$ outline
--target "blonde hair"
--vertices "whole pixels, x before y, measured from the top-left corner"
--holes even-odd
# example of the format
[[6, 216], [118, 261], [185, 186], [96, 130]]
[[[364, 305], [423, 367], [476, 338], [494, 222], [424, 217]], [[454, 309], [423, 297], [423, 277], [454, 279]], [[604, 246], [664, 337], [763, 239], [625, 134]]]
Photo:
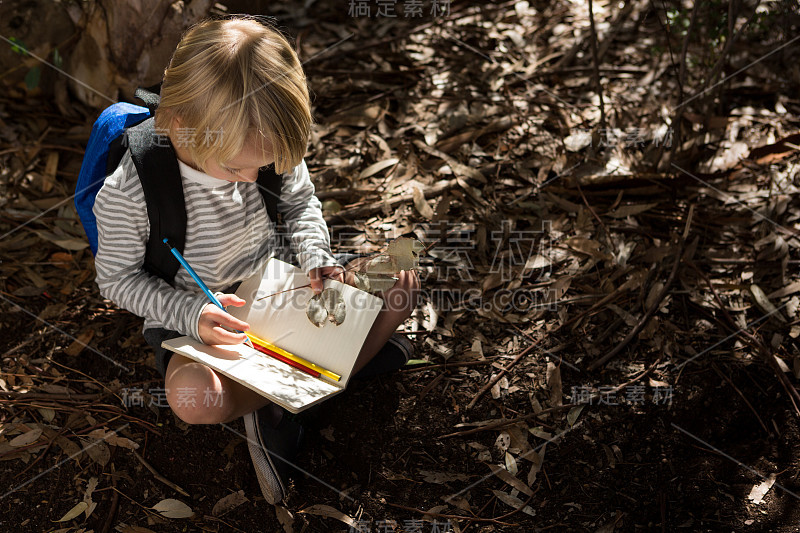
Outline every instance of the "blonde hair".
[[306, 78], [296, 53], [283, 35], [271, 27], [251, 18], [238, 18], [203, 21], [187, 31], [178, 45], [165, 72], [160, 101], [155, 120], [158, 129], [169, 133], [173, 143], [180, 142], [196, 165], [205, 171], [207, 161], [212, 160], [224, 165], [239, 154], [252, 137], [265, 154], [274, 156], [276, 173], [286, 173], [300, 163], [306, 152], [312, 121]]

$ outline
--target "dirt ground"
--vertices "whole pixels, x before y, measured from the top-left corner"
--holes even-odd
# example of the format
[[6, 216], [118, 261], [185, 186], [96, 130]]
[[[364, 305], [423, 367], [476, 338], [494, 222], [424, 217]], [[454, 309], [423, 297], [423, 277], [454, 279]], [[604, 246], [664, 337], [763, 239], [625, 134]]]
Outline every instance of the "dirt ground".
[[[692, 6], [638, 2], [595, 5], [604, 104], [597, 94], [587, 5], [581, 2], [452, 3], [451, 12], [414, 18], [368, 16], [351, 16], [344, 1], [251, 5], [275, 16], [297, 40], [312, 89], [317, 126], [307, 158], [338, 251], [380, 252], [391, 238], [411, 234], [428, 248], [419, 261], [424, 297], [404, 328], [417, 349], [413, 364], [393, 374], [355, 383], [304, 420], [308, 435], [286, 501], [278, 507], [265, 503], [253, 473], [241, 421], [225, 426], [187, 426], [164, 405], [152, 354], [141, 337], [141, 320], [101, 297], [94, 282], [93, 260], [70, 200], [96, 110], [80, 108], [65, 117], [41, 92], [6, 81], [0, 99], [0, 329], [0, 530], [13, 532], [326, 531], [420, 532], [617, 531], [800, 531], [800, 421], [799, 280], [798, 129], [797, 5], [777, 1], [759, 11], [747, 3], [738, 6], [737, 29], [755, 13], [732, 47], [726, 47], [726, 25], [713, 22], [728, 4], [707, 3], [692, 22]], [[165, 518], [156, 504], [191, 510], [184, 518]]]

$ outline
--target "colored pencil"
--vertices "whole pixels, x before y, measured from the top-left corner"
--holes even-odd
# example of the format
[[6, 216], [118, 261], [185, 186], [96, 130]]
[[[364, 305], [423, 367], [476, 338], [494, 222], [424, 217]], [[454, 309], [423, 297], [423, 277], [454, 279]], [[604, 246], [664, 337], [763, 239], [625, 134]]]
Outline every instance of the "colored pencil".
[[[199, 276], [188, 263], [179, 251], [170, 245], [167, 238], [163, 239], [164, 244], [168, 247], [173, 255], [186, 270], [190, 275], [199, 287], [205, 294], [209, 300], [223, 311], [228, 312], [205, 284]], [[235, 330], [233, 331], [237, 333], [244, 333], [243, 331]], [[247, 338], [247, 342], [252, 348], [252, 344]]]
[[253, 342], [254, 349], [260, 352], [270, 356], [283, 362], [316, 378], [320, 378], [320, 373], [292, 360], [285, 357], [255, 342]]
[[334, 381], [340, 381], [341, 376], [331, 371], [321, 367], [309, 361], [288, 352], [246, 331], [245, 333], [254, 345], [259, 345], [264, 348], [295, 362], [298, 364], [308, 368]]

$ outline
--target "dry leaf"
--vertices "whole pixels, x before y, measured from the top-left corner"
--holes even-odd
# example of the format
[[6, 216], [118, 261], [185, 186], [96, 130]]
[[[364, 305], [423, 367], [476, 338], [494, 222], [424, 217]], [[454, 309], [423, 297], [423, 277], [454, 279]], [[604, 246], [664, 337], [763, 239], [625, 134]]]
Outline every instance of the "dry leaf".
[[188, 518], [194, 515], [194, 514], [190, 507], [181, 501], [174, 499], [164, 499], [151, 508], [167, 518], [176, 518], [174, 519]]
[[104, 466], [109, 462], [111, 454], [110, 450], [104, 442], [99, 440], [90, 441], [89, 439], [80, 439], [83, 445], [83, 451], [96, 462], [102, 466]]
[[216, 517], [220, 517], [231, 510], [249, 501], [245, 495], [243, 489], [223, 497], [216, 502], [212, 509], [211, 514]]
[[346, 314], [346, 305], [343, 296], [339, 290], [332, 288], [326, 288], [321, 293], [313, 296], [309, 301], [307, 307], [307, 315], [312, 324], [318, 327], [323, 327], [328, 320], [338, 326], [345, 320]]
[[294, 533], [293, 522], [294, 524], [294, 517], [290, 511], [284, 507], [280, 505], [274, 506], [278, 520], [283, 527], [285, 533]]
[[463, 474], [438, 472], [423, 470], [418, 471], [423, 477], [424, 482], [436, 484], [445, 484], [454, 481], [467, 481], [470, 476]]
[[519, 509], [522, 508], [521, 511], [531, 516], [535, 516], [535, 512], [530, 506], [524, 505], [523, 501], [507, 493], [497, 490], [491, 490], [497, 498], [504, 503], [515, 509]]
[[585, 406], [584, 404], [571, 408], [567, 415], [567, 421], [570, 427], [573, 427], [577, 419]]
[[111, 445], [123, 447], [133, 450], [139, 449], [139, 445], [131, 440], [121, 436], [117, 433], [103, 428], [98, 428], [89, 433], [88, 436], [97, 439], [102, 440]]
[[72, 342], [69, 347], [65, 348], [65, 353], [70, 356], [75, 356], [79, 355], [92, 339], [95, 333], [93, 329], [86, 329], [78, 335], [75, 341]]
[[515, 477], [506, 469], [496, 465], [486, 464], [491, 470], [493, 474], [516, 490], [523, 493], [528, 496], [532, 496], [534, 492], [532, 489], [520, 480]]
[[87, 483], [87, 488], [84, 494], [83, 500], [88, 506], [85, 510], [86, 518], [90, 518], [89, 517], [97, 507], [97, 503], [92, 501], [92, 495], [97, 486], [98, 482], [98, 478], [92, 476]]
[[309, 321], [317, 327], [321, 327], [325, 325], [328, 317], [328, 313], [318, 294], [310, 299], [307, 305], [307, 314]]
[[611, 212], [607, 213], [608, 216], [615, 218], [624, 218], [628, 216], [634, 216], [646, 212], [659, 204], [657, 203], [651, 203], [649, 204], [631, 205], [621, 206]]
[[506, 450], [505, 457], [505, 465], [506, 469], [512, 476], [516, 476], [518, 472], [518, 469], [516, 461], [512, 455]]
[[412, 187], [412, 191], [414, 206], [422, 217], [428, 220], [432, 219], [434, 216], [434, 211], [428, 203], [421, 188], [418, 186]]
[[763, 499], [767, 493], [774, 484], [776, 480], [776, 474], [769, 474], [769, 477], [760, 484], [754, 486], [749, 493], [748, 498], [752, 503], [757, 504], [762, 503]]
[[360, 173], [358, 177], [359, 181], [369, 177], [387, 168], [396, 165], [400, 159], [394, 158], [390, 158], [385, 160], [377, 162], [369, 166]]
[[552, 362], [548, 362], [546, 370], [546, 379], [547, 385], [550, 391], [550, 401], [551, 407], [554, 407], [562, 405], [562, 382], [559, 367]]
[[55, 522], [63, 522], [71, 520], [77, 517], [87, 509], [89, 505], [84, 501], [82, 501], [77, 504], [58, 520]]
[[340, 511], [330, 506], [318, 504], [319, 505], [313, 505], [297, 512], [307, 514], [334, 518], [351, 527], [355, 527], [356, 523], [354, 519]]
[[37, 428], [31, 430], [16, 437], [9, 441], [9, 445], [13, 447], [21, 447], [29, 445], [37, 441], [41, 435], [43, 430], [41, 428]]

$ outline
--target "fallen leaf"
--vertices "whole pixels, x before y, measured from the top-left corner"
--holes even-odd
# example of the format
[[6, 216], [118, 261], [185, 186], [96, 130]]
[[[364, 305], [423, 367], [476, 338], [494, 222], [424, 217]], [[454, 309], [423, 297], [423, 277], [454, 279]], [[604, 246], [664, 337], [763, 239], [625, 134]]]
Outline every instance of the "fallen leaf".
[[92, 501], [92, 495], [97, 486], [98, 482], [98, 478], [92, 476], [87, 483], [87, 488], [85, 492], [83, 497], [83, 501], [88, 505], [85, 511], [86, 518], [90, 518], [89, 517], [97, 507], [97, 503]]
[[37, 428], [26, 432], [16, 437], [9, 441], [9, 445], [13, 447], [20, 447], [29, 445], [37, 441], [41, 435], [43, 430], [41, 428]]
[[381, 171], [398, 163], [399, 159], [395, 158], [391, 158], [381, 161], [377, 162], [371, 165], [366, 168], [359, 174], [358, 179], [359, 181], [369, 177]]
[[92, 339], [94, 335], [94, 329], [87, 329], [80, 333], [76, 339], [65, 349], [65, 353], [70, 356], [75, 356], [79, 355]]
[[109, 447], [102, 441], [97, 440], [81, 439], [83, 445], [83, 451], [96, 462], [102, 466], [104, 466], [109, 462], [111, 454]]
[[571, 408], [567, 415], [567, 421], [570, 427], [573, 427], [577, 419], [585, 406], [584, 404]]
[[418, 186], [412, 187], [412, 191], [414, 206], [422, 217], [428, 220], [432, 219], [434, 216], [434, 211], [428, 203], [421, 188]]
[[748, 498], [752, 503], [757, 504], [762, 503], [764, 497], [774, 484], [776, 480], [776, 474], [773, 473], [768, 476], [768, 478], [761, 483], [753, 487], [749, 493]]
[[750, 286], [750, 292], [757, 306], [765, 313], [777, 319], [781, 322], [786, 323], [786, 319], [768, 298], [762, 289], [758, 285], [754, 284]]
[[611, 212], [607, 213], [607, 215], [613, 218], [625, 218], [629, 216], [634, 216], [646, 212], [659, 204], [657, 203], [651, 203], [649, 204], [629, 205], [621, 206]]
[[284, 507], [280, 505], [275, 506], [276, 515], [279, 521], [283, 527], [285, 533], [294, 533], [293, 522], [294, 524], [294, 517], [290, 511]]
[[338, 520], [351, 527], [355, 527], [356, 522], [353, 518], [334, 508], [326, 505], [317, 504], [298, 511], [300, 513], [333, 518]]
[[507, 451], [505, 454], [505, 465], [506, 469], [512, 476], [516, 476], [518, 472], [518, 469], [516, 461], [512, 455]]
[[562, 382], [559, 367], [552, 362], [548, 362], [546, 369], [546, 379], [547, 385], [550, 390], [550, 401], [551, 407], [554, 407], [562, 405]]
[[328, 313], [318, 294], [310, 299], [307, 305], [307, 314], [309, 321], [317, 327], [323, 327], [327, 321]]
[[239, 490], [239, 491], [229, 494], [218, 500], [213, 507], [211, 512], [212, 516], [219, 517], [233, 509], [249, 501], [249, 500], [245, 495], [243, 490]]
[[139, 444], [131, 440], [121, 436], [117, 433], [103, 428], [98, 428], [89, 433], [87, 436], [104, 441], [111, 445], [123, 447], [133, 450], [139, 449]]
[[50, 232], [42, 230], [35, 230], [36, 234], [43, 239], [47, 240], [61, 247], [70, 251], [77, 251], [88, 247], [89, 245], [88, 241], [70, 237], [60, 236]]
[[346, 305], [343, 296], [339, 290], [332, 288], [328, 288], [323, 290], [320, 294], [314, 295], [309, 301], [307, 307], [307, 315], [312, 324], [318, 327], [323, 327], [329, 318], [335, 325], [339, 325], [345, 320], [346, 314]]
[[77, 504], [58, 520], [55, 522], [63, 522], [71, 520], [75, 518], [85, 511], [88, 508], [88, 504], [84, 501], [82, 501]]
[[579, 131], [564, 138], [564, 145], [568, 152], [577, 152], [588, 146], [592, 143], [592, 136], [590, 131]]
[[174, 499], [163, 499], [151, 508], [167, 518], [173, 518], [177, 519], [184, 518], [188, 518], [194, 515], [194, 514], [190, 507], [181, 501]]
[[528, 496], [532, 496], [534, 492], [532, 489], [520, 480], [515, 477], [506, 469], [496, 465], [487, 464], [493, 474], [516, 490], [523, 493]]
[[467, 481], [470, 476], [463, 474], [430, 471], [424, 470], [420, 470], [419, 472], [423, 477], [423, 481], [434, 484], [445, 484], [454, 481]]
[[504, 503], [515, 509], [519, 509], [523, 512], [531, 516], [535, 516], [535, 511], [529, 506], [525, 505], [523, 501], [507, 493], [497, 490], [491, 490], [497, 498]]

